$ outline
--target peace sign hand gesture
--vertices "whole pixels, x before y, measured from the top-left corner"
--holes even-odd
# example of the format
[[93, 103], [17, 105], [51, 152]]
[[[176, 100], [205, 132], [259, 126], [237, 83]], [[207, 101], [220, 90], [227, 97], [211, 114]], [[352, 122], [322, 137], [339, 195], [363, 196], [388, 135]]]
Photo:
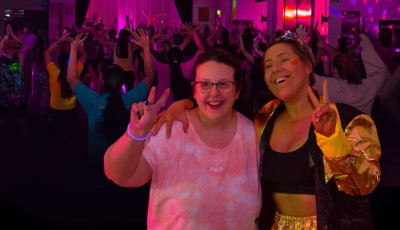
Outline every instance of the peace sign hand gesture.
[[132, 134], [137, 137], [145, 137], [150, 131], [157, 120], [159, 111], [164, 105], [170, 93], [170, 89], [166, 89], [163, 94], [158, 101], [155, 102], [156, 91], [156, 87], [152, 87], [147, 101], [145, 102], [136, 103], [132, 104], [129, 129]]
[[308, 87], [308, 94], [311, 101], [315, 110], [312, 113], [312, 121], [316, 132], [328, 137], [335, 133], [335, 127], [337, 116], [336, 111], [329, 107], [329, 103], [327, 85], [327, 80], [325, 79], [323, 83], [323, 89], [322, 102], [319, 101], [315, 95], [311, 87]]

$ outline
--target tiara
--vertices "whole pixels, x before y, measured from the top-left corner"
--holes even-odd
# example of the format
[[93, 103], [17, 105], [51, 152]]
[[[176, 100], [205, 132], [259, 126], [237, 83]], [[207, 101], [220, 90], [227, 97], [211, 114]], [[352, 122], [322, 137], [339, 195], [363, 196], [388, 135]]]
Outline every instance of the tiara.
[[280, 39], [291, 40], [297, 40], [298, 35], [297, 34], [292, 32], [289, 30], [285, 33], [285, 34], [280, 37]]

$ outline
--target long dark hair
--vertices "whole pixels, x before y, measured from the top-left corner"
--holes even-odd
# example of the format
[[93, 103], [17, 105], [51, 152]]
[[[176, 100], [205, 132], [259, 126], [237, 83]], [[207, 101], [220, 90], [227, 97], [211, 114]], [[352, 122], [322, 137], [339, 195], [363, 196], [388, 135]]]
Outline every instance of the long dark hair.
[[61, 53], [58, 58], [58, 63], [60, 71], [58, 78], [58, 82], [60, 82], [61, 88], [61, 97], [65, 99], [68, 99], [72, 97], [73, 96], [73, 92], [70, 87], [67, 81], [67, 72], [69, 56], [66, 54]]
[[39, 36], [35, 39], [34, 46], [31, 51], [32, 55], [32, 59], [36, 66], [44, 67], [45, 70], [45, 66], [44, 53], [46, 49], [45, 44], [45, 39], [42, 37]]
[[359, 72], [360, 72], [358, 68], [357, 70], [356, 64], [353, 59], [349, 54], [338, 54], [333, 60], [333, 67], [338, 69], [339, 76], [340, 78], [345, 80], [350, 84], [352, 84], [357, 85], [362, 83], [362, 78]]
[[191, 88], [190, 82], [188, 79], [184, 78], [180, 64], [182, 60], [183, 56], [182, 52], [179, 47], [174, 47], [169, 50], [168, 55], [168, 59], [170, 70], [170, 79], [171, 91], [173, 92], [174, 100], [176, 101], [190, 97], [192, 93]]
[[129, 113], [126, 108], [121, 99], [121, 88], [124, 82], [122, 73], [124, 72], [121, 67], [114, 64], [109, 67], [103, 71], [103, 75], [105, 91], [107, 94], [109, 92], [108, 103], [106, 107], [103, 112], [103, 130], [106, 135], [106, 138], [111, 141], [115, 141], [117, 138], [123, 134], [129, 121]]
[[119, 33], [119, 34], [116, 45], [116, 56], [120, 58], [128, 58], [128, 52], [131, 52], [127, 49], [129, 48], [128, 44], [130, 43], [129, 36], [130, 35], [128, 31], [124, 29], [121, 29]]

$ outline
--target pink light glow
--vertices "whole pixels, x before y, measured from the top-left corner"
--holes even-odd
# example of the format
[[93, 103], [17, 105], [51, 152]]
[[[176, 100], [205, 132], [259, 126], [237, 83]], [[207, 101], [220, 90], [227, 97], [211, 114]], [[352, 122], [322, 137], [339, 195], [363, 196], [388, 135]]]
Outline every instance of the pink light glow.
[[373, 22], [373, 17], [370, 17], [370, 22]]
[[364, 4], [366, 5], [367, 4], [367, 0], [364, 0]]
[[[298, 11], [297, 9], [297, 15], [300, 17], [304, 17], [302, 18], [309, 17], [311, 16], [311, 9], [305, 10], [303, 10], [299, 9]], [[292, 19], [290, 18], [295, 18], [296, 16], [296, 10], [294, 9], [289, 9], [285, 11], [285, 17], [289, 18]]]

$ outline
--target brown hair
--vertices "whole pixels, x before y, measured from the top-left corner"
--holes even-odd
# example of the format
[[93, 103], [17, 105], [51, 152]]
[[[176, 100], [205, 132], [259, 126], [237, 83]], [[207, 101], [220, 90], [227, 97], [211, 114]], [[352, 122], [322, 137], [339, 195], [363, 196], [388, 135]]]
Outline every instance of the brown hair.
[[354, 62], [353, 58], [348, 54], [338, 54], [333, 60], [333, 66], [331, 67], [337, 68], [339, 75], [340, 78], [345, 80], [350, 84], [352, 84], [357, 85], [362, 83], [362, 79], [360, 74], [358, 70], [356, 69], [356, 65]]

